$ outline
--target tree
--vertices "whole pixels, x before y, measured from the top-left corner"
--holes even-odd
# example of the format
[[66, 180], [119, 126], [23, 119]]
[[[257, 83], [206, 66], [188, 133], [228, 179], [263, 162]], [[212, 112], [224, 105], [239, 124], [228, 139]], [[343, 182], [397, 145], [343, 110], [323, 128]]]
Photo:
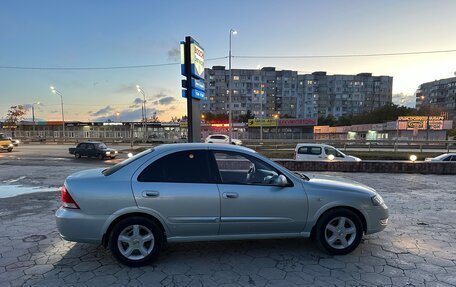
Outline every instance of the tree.
[[153, 123], [159, 122], [159, 119], [156, 112], [155, 111], [150, 119], [150, 122], [155, 122]]
[[5, 122], [9, 125], [12, 133], [12, 137], [16, 136], [15, 135], [15, 126], [17, 125], [19, 121], [23, 120], [25, 115], [27, 112], [24, 106], [20, 105], [15, 105], [17, 106], [11, 106], [7, 113]]
[[250, 119], [253, 118], [253, 115], [250, 110], [247, 110], [247, 113], [243, 115], [241, 115], [238, 117], [238, 121], [242, 123], [247, 123], [249, 118]]

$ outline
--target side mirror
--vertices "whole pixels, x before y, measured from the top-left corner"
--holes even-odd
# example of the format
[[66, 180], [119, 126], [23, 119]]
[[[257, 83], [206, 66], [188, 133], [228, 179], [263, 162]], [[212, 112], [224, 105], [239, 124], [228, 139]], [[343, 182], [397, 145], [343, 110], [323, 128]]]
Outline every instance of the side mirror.
[[283, 175], [279, 175], [277, 179], [277, 185], [283, 187], [288, 186], [288, 182], [287, 178]]

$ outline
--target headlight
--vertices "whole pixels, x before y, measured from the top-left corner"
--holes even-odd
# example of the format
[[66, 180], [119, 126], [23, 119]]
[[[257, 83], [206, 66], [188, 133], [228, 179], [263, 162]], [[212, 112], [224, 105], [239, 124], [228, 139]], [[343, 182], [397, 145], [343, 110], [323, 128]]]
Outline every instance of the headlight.
[[9, 145], [9, 147], [13, 147], [14, 146], [11, 142]]
[[359, 158], [355, 157], [355, 161], [357, 162], [361, 162], [362, 160]]
[[16, 140], [16, 143], [20, 143], [20, 140]]
[[109, 150], [107, 153], [106, 151], [106, 155], [110, 155], [110, 154]]
[[382, 197], [378, 194], [377, 194], [371, 198], [372, 202], [374, 206], [378, 206], [384, 204], [384, 201]]
[[118, 154], [118, 151], [113, 152], [116, 154]]

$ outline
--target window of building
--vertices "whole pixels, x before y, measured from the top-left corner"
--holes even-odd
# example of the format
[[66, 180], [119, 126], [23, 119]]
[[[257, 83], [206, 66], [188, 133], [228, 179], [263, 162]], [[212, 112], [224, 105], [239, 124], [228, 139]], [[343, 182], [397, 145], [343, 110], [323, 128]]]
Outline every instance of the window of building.
[[235, 81], [239, 81], [240, 77], [239, 79], [239, 76], [233, 76], [233, 80]]

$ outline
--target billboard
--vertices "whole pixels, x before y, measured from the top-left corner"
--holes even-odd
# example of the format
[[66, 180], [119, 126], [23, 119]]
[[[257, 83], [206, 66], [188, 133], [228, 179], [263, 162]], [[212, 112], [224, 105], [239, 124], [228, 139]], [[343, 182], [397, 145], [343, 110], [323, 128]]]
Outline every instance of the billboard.
[[[190, 52], [191, 76], [197, 79], [204, 79], [204, 49], [200, 46], [198, 42], [193, 39], [192, 38], [190, 46]], [[181, 40], [180, 44], [181, 66], [181, 74], [185, 77], [185, 42]]]
[[402, 116], [398, 118], [398, 130], [411, 130], [415, 131], [420, 130], [427, 130], [429, 125], [429, 130], [442, 130], [443, 128], [444, 117], [440, 116]]

